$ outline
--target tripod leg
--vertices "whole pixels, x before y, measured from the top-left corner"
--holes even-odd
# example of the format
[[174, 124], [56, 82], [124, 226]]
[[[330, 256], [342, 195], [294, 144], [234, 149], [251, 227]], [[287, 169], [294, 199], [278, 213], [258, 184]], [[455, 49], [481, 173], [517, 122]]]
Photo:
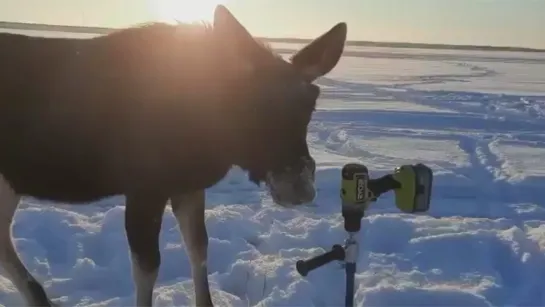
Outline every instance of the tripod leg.
[[352, 307], [354, 306], [355, 284], [355, 279], [356, 263], [346, 263], [345, 265], [346, 285], [345, 306], [348, 307]]

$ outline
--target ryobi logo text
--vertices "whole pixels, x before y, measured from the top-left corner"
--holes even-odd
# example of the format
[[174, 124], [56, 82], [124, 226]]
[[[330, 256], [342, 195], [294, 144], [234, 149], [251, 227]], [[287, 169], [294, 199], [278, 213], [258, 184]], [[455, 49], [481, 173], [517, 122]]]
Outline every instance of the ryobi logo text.
[[365, 174], [357, 174], [355, 177], [356, 181], [356, 185], [357, 191], [356, 200], [358, 201], [362, 201], [366, 200], [367, 196], [367, 175]]

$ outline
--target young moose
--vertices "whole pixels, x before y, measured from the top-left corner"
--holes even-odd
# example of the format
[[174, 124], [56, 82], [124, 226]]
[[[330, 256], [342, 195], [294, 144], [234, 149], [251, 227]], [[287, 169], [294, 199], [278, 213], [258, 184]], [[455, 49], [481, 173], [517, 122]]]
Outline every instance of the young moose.
[[38, 199], [75, 204], [84, 204], [117, 194], [126, 196], [125, 227], [131, 256], [137, 306], [152, 306], [152, 294], [160, 263], [158, 240], [164, 210], [169, 200], [179, 225], [191, 264], [197, 306], [212, 306], [206, 267], [208, 239], [204, 218], [206, 189], [221, 180], [233, 165], [248, 171], [250, 180], [258, 184], [265, 183], [275, 203], [284, 206], [310, 202], [315, 196], [314, 181], [315, 163], [309, 152], [306, 141], [307, 128], [320, 90], [312, 82], [335, 67], [343, 51], [347, 29], [346, 23], [339, 23], [286, 61], [272, 53], [270, 48], [256, 41], [225, 7], [217, 6], [212, 25], [154, 24], [126, 29], [92, 39], [70, 39], [31, 37], [13, 34], [0, 34], [0, 224], [0, 264], [29, 305], [52, 306], [41, 284], [27, 271], [18, 257], [11, 240], [12, 219], [21, 196], [31, 196]]

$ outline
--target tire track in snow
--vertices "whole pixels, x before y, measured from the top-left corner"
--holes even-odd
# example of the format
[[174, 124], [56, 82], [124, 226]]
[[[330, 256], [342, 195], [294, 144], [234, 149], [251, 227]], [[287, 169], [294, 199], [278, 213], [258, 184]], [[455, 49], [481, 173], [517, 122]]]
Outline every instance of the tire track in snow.
[[495, 174], [497, 161], [487, 148], [488, 142], [475, 136], [459, 135], [459, 148], [468, 154], [470, 165], [462, 169], [462, 173], [471, 180], [472, 186], [478, 187], [477, 199], [475, 199], [478, 208], [475, 208], [475, 212], [478, 212], [479, 217], [488, 218], [493, 216], [493, 204], [491, 204], [496, 197], [497, 194], [501, 189], [497, 182], [498, 179]]
[[459, 67], [463, 67], [469, 69], [470, 73], [468, 74], [442, 74], [401, 77], [394, 80], [396, 81], [405, 82], [396, 85], [396, 87], [402, 88], [406, 88], [410, 86], [417, 85], [428, 84], [438, 84], [446, 82], [466, 82], [467, 78], [477, 78], [492, 77], [500, 74], [496, 71], [487, 67], [475, 65], [463, 62], [455, 62], [451, 63], [447, 63]]
[[[475, 200], [479, 205], [479, 217], [486, 218], [505, 218], [511, 221], [519, 227], [523, 227], [526, 218], [531, 216], [534, 219], [545, 219], [545, 211], [539, 208], [532, 193], [528, 194], [524, 193], [525, 189], [521, 190], [522, 186], [512, 183], [512, 177], [503, 170], [503, 164], [506, 162], [494, 152], [493, 148], [500, 142], [501, 138], [498, 135], [490, 138], [480, 138], [461, 135], [459, 146], [470, 156], [470, 166], [462, 169], [462, 173], [471, 180], [472, 185], [478, 188], [477, 199]], [[535, 191], [530, 186], [529, 190]], [[486, 215], [482, 215], [485, 211]]]
[[477, 137], [475, 136], [459, 135], [460, 140], [459, 147], [469, 155], [472, 165], [474, 166], [473, 177], [478, 180], [480, 185], [484, 181], [489, 183], [494, 186], [500, 184], [508, 179], [507, 175], [503, 173], [501, 162], [497, 156], [490, 150], [490, 146], [497, 143], [499, 140], [498, 136], [486, 137]]

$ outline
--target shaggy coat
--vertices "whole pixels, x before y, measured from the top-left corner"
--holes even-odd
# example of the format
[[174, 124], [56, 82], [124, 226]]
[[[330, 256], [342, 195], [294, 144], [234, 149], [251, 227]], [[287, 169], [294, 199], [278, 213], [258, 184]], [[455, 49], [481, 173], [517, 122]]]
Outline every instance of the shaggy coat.
[[47, 38], [0, 33], [0, 237], [0, 264], [29, 305], [52, 306], [43, 288], [21, 263], [14, 250], [10, 232], [13, 216], [21, 196], [31, 196], [38, 199], [74, 204], [85, 204], [114, 195], [126, 196], [125, 227], [131, 254], [137, 306], [152, 305], [152, 293], [160, 262], [158, 239], [163, 212], [169, 200], [179, 224], [191, 262], [197, 306], [212, 305], [207, 279], [206, 263], [208, 238], [204, 222], [205, 189], [221, 180], [233, 165], [247, 170], [252, 181], [265, 183], [277, 205], [296, 205], [310, 201], [315, 197], [314, 180], [315, 163], [309, 153], [306, 140], [307, 127], [319, 95], [319, 88], [311, 82], [333, 69], [341, 56], [346, 36], [346, 24], [340, 23], [295, 54], [289, 62], [272, 53], [270, 48], [256, 41], [225, 7], [217, 6], [213, 25], [153, 24], [125, 29], [103, 36], [87, 39]]

